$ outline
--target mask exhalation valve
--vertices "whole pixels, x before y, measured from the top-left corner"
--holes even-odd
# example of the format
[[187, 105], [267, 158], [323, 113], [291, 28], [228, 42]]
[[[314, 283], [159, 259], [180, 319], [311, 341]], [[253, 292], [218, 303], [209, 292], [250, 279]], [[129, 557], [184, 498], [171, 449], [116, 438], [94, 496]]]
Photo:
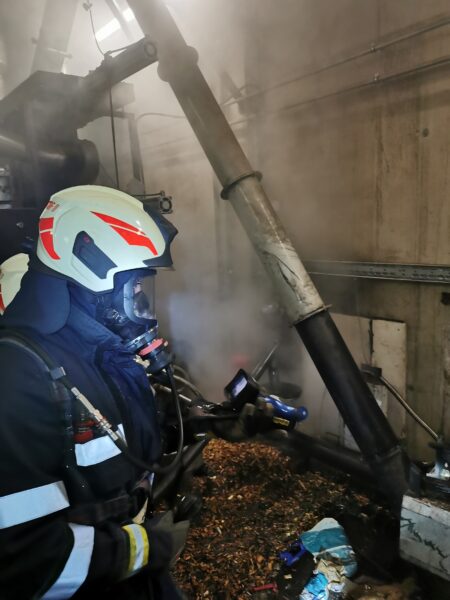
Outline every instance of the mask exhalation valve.
[[168, 366], [173, 360], [172, 355], [168, 349], [168, 342], [162, 338], [158, 336], [158, 328], [154, 327], [126, 344], [126, 349], [131, 351], [135, 354], [139, 355], [143, 360], [148, 361], [149, 365], [145, 368], [150, 374], [155, 375]]

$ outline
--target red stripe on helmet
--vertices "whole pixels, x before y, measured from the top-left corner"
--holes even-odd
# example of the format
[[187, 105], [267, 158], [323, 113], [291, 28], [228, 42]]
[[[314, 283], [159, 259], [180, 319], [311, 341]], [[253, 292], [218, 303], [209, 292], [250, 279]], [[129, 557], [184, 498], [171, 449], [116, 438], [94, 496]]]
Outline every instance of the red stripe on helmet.
[[142, 246], [148, 248], [152, 253], [155, 257], [158, 253], [152, 241], [146, 236], [142, 233], [138, 233], [125, 229], [118, 227], [112, 227], [129, 245], [136, 246]]
[[132, 225], [118, 219], [102, 213], [93, 212], [92, 213], [102, 220], [110, 225], [115, 227], [119, 227], [124, 228], [137, 233], [141, 233], [141, 230]]
[[4, 312], [6, 308], [4, 302], [1, 290], [1, 285], [0, 288], [0, 311]]
[[54, 248], [54, 244], [53, 235], [52, 231], [40, 231], [40, 237], [41, 241], [47, 253], [51, 258], [55, 260], [59, 260], [60, 256], [56, 252]]
[[53, 228], [54, 221], [54, 217], [49, 217], [45, 218], [41, 218], [39, 222], [39, 231], [50, 230]]

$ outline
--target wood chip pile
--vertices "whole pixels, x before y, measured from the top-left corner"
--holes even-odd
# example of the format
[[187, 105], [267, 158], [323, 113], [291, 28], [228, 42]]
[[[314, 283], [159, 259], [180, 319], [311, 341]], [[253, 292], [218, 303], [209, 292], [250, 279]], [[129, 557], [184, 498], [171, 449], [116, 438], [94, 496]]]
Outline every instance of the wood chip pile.
[[254, 597], [253, 588], [273, 582], [279, 563], [278, 554], [289, 546], [299, 535], [333, 512], [334, 505], [365, 506], [369, 501], [367, 497], [356, 494], [344, 478], [335, 481], [316, 472], [293, 473], [290, 459], [274, 448], [258, 443], [231, 444], [221, 440], [212, 440], [203, 453], [209, 475], [195, 478], [195, 485], [203, 497], [203, 511], [191, 528], [185, 551], [176, 566], [175, 578], [189, 600], [208, 598], [214, 600], [241, 600]]

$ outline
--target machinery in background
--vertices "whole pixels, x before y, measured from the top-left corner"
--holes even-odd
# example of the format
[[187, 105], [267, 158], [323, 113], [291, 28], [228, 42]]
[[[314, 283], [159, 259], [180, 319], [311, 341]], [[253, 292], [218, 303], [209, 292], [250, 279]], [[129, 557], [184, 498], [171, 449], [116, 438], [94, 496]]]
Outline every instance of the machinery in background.
[[440, 437], [429, 445], [435, 449], [435, 462], [430, 464], [424, 463], [415, 464], [411, 466], [410, 488], [403, 498], [400, 520], [400, 557], [450, 582], [450, 446]]
[[163, 190], [158, 193], [149, 194], [141, 195], [135, 195], [135, 197], [142, 201], [143, 205], [156, 210], [162, 214], [169, 214], [173, 213], [173, 200], [172, 196], [167, 195]]
[[[111, 121], [113, 144], [115, 151], [114, 118], [127, 120], [134, 179], [143, 185], [143, 169], [134, 116], [126, 111], [125, 107], [134, 100], [133, 87], [121, 81], [157, 60], [156, 47], [147, 37], [129, 46], [117, 56], [106, 55], [100, 66], [84, 77], [41, 71], [37, 71], [0, 101], [0, 204], [2, 227], [0, 242], [0, 262], [19, 252], [26, 237], [36, 238], [38, 217], [51, 194], [69, 186], [95, 183], [101, 166], [97, 149], [92, 141], [79, 139], [77, 131], [101, 117], [108, 117]], [[163, 212], [171, 212], [171, 199], [163, 193], [144, 196], [143, 201], [158, 204]], [[116, 181], [118, 178], [118, 170], [116, 165]]]

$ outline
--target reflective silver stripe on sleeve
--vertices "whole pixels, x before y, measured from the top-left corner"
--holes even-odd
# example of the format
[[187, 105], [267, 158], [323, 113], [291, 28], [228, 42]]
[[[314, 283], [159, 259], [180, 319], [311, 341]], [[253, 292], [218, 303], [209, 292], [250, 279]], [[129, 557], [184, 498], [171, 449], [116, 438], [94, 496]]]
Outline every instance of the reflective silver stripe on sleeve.
[[95, 531], [93, 527], [69, 523], [74, 536], [74, 545], [65, 566], [57, 580], [45, 594], [42, 600], [64, 600], [73, 596], [86, 579], [89, 569], [94, 543], [94, 533]]
[[4, 529], [16, 525], [28, 522], [61, 510], [69, 506], [67, 492], [64, 483], [61, 481], [18, 492], [4, 496], [0, 498], [0, 529]]
[[[104, 436], [91, 440], [83, 444], [75, 444], [76, 463], [80, 466], [91, 466], [107, 460], [117, 455], [121, 452], [111, 439], [106, 434]], [[118, 425], [118, 429], [124, 438], [124, 433], [123, 424]]]

